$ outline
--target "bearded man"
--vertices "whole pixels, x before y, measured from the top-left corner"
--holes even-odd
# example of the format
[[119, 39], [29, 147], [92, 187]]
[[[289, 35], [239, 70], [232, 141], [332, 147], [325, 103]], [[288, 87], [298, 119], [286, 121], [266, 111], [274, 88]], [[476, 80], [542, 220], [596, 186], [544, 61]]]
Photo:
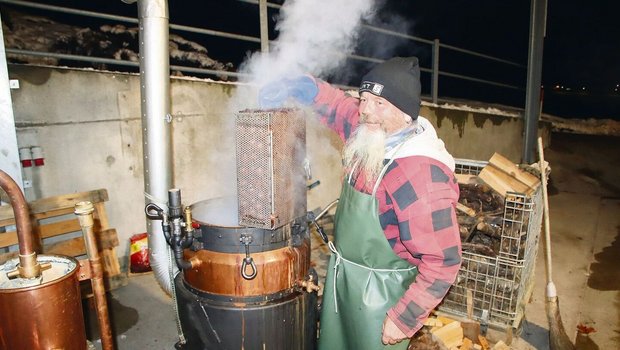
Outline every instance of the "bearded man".
[[324, 289], [320, 321], [319, 349], [406, 349], [408, 343], [402, 340], [412, 337], [422, 326], [424, 321], [443, 298], [454, 281], [461, 263], [461, 247], [455, 209], [459, 194], [458, 185], [454, 176], [454, 161], [428, 120], [418, 115], [421, 102], [420, 70], [417, 57], [397, 57], [377, 65], [362, 78], [359, 100], [317, 78], [305, 76], [268, 85], [259, 92], [259, 99], [263, 108], [280, 107], [291, 97], [299, 103], [312, 106], [323, 124], [336, 132], [345, 143], [343, 154], [345, 174], [335, 220], [335, 242], [328, 242], [332, 253]]

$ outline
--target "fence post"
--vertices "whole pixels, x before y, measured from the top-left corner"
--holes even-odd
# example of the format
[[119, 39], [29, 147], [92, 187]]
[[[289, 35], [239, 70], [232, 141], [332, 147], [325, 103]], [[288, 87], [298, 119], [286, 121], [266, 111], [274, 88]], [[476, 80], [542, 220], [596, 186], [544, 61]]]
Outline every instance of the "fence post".
[[440, 46], [439, 43], [439, 39], [435, 39], [433, 45], [433, 53], [432, 57], [433, 61], [432, 64], [432, 77], [431, 90], [432, 102], [437, 105], [438, 97], [438, 91], [439, 69], [439, 50]]
[[522, 162], [529, 164], [535, 161], [536, 142], [538, 135], [538, 124], [541, 112], [540, 90], [541, 86], [542, 74], [543, 49], [544, 43], [546, 20], [547, 0], [531, 0], [530, 23], [529, 46], [526, 93], [524, 115], [524, 132], [522, 156]]
[[261, 51], [263, 53], [269, 52], [269, 39], [268, 24], [267, 1], [265, 0], [259, 0], [259, 7], [260, 29]]

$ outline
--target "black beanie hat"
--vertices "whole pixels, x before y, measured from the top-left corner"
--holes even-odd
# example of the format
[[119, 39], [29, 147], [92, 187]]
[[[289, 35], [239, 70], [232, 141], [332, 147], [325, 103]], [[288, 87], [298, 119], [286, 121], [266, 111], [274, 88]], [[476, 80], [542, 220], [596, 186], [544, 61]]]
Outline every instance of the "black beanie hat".
[[412, 117], [413, 120], [417, 119], [420, 110], [421, 96], [420, 70], [417, 57], [395, 57], [376, 66], [365, 75], [364, 75], [359, 89], [359, 93], [366, 91], [383, 98], [387, 100], [403, 112]]

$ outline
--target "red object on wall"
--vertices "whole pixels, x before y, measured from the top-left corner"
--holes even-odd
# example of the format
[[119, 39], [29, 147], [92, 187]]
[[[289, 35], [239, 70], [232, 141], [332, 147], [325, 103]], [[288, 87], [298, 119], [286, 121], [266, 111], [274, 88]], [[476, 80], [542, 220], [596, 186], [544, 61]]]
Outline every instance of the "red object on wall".
[[37, 166], [43, 166], [44, 164], [44, 158], [42, 148], [37, 146], [33, 146], [35, 147], [31, 147], [32, 158], [34, 161], [34, 165]]
[[27, 168], [32, 166], [32, 153], [30, 148], [28, 147], [24, 147], [19, 149], [19, 155], [22, 166], [22, 167]]

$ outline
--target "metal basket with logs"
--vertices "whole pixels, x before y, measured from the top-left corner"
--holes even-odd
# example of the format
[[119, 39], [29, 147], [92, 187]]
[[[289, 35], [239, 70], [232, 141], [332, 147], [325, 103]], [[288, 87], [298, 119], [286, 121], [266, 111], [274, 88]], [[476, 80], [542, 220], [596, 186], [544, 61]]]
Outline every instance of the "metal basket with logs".
[[[542, 219], [542, 199], [540, 187], [535, 181], [526, 187], [516, 187], [521, 192], [499, 186], [500, 175], [496, 175], [498, 168], [494, 166], [500, 159], [503, 164], [507, 164], [506, 160], [497, 154], [488, 162], [457, 159], [456, 172], [461, 192], [457, 217], [460, 226], [462, 246], [462, 265], [456, 280], [439, 309], [445, 312], [461, 316], [467, 316], [468, 293], [473, 305], [473, 318], [484, 324], [495, 326], [499, 328], [518, 327], [523, 317], [524, 307], [533, 289], [533, 276]], [[477, 178], [482, 175], [486, 181], [468, 181], [463, 178]], [[516, 172], [514, 164], [510, 164], [510, 177], [514, 177]]]

